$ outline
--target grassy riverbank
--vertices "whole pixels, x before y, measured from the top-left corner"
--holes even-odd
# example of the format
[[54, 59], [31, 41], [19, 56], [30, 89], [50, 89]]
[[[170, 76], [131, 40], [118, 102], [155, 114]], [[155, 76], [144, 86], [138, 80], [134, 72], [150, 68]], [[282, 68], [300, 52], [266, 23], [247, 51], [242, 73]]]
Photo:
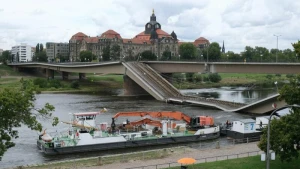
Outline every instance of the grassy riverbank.
[[[277, 81], [279, 87], [285, 83], [282, 83], [288, 79], [286, 75], [272, 74], [264, 74], [224, 73], [219, 73], [222, 79], [219, 83], [203, 82], [189, 82], [181, 80], [180, 81], [172, 79], [174, 86], [179, 89], [207, 88], [226, 86], [254, 86], [258, 88], [275, 88], [274, 82]], [[59, 74], [54, 77], [61, 82], [61, 85], [58, 87], [53, 87], [51, 86], [40, 88], [40, 91], [47, 93], [51, 92], [55, 93], [70, 92], [91, 92], [95, 93], [105, 91], [108, 89], [118, 89], [123, 88], [123, 75], [107, 75], [87, 74], [86, 79], [80, 81], [76, 78], [78, 78], [78, 74], [72, 73], [69, 80], [59, 80], [61, 78]], [[26, 80], [31, 79], [35, 79], [38, 77], [27, 74], [16, 72], [9, 67], [5, 65], [0, 65], [0, 88], [19, 88], [21, 85], [20, 80], [22, 78]], [[77, 88], [72, 87], [72, 82], [78, 81], [79, 87]], [[202, 74], [203, 77], [207, 76], [207, 74]]]
[[[251, 157], [247, 157], [243, 158], [226, 160], [213, 162], [206, 163], [202, 163], [191, 165], [188, 166], [189, 169], [264, 169], [266, 166], [266, 162], [261, 161], [260, 156], [253, 156]], [[279, 158], [275, 158], [277, 159], [274, 161], [270, 161], [270, 168], [275, 169], [299, 169], [300, 167], [300, 160], [292, 160], [294, 161], [288, 163], [286, 162], [281, 162]], [[180, 169], [180, 167], [173, 167], [169, 169]]]

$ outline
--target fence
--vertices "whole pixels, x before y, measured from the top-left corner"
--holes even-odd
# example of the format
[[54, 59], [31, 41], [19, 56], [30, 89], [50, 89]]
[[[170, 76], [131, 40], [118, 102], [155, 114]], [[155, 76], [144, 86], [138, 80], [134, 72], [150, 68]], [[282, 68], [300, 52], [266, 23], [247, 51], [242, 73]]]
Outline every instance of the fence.
[[[260, 151], [254, 151], [252, 152], [248, 152], [244, 153], [234, 154], [219, 156], [208, 157], [197, 159], [195, 159], [196, 161], [195, 165], [196, 164], [210, 162], [220, 161], [225, 160], [241, 158], [253, 156], [259, 155], [260, 153]], [[125, 169], [157, 169], [164, 168], [177, 167], [182, 166], [176, 162], [171, 162], [173, 163], [166, 163], [151, 165], [128, 168]]]

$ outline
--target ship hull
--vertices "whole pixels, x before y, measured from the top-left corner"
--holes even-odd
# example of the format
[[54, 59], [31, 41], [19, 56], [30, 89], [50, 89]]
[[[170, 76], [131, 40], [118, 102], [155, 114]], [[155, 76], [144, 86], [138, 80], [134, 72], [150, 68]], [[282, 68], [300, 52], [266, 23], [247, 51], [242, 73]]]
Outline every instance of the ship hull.
[[38, 140], [37, 143], [38, 148], [41, 149], [44, 154], [49, 155], [65, 154], [74, 153], [88, 152], [115, 149], [132, 148], [137, 147], [141, 147], [159, 145], [163, 145], [181, 143], [195, 142], [209, 140], [219, 138], [220, 134], [220, 132], [216, 132], [214, 133], [199, 135], [182, 136], [170, 137], [165, 137], [149, 139], [130, 140], [126, 141], [109, 143], [93, 144], [88, 145], [72, 146], [64, 147], [50, 148], [46, 146], [45, 145], [42, 141]]

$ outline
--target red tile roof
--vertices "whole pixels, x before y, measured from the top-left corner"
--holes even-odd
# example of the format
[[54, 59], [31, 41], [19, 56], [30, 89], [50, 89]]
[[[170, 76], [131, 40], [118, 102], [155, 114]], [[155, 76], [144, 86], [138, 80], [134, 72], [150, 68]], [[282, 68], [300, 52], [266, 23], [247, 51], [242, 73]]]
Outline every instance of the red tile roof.
[[148, 38], [148, 40], [136, 38], [132, 38], [134, 39], [123, 39], [123, 43], [127, 43], [131, 42], [133, 44], [144, 44], [145, 41], [147, 44], [151, 44], [151, 42]]
[[99, 41], [99, 37], [88, 37], [83, 39], [85, 40], [83, 41], [86, 41], [88, 43], [98, 43]]
[[194, 41], [194, 45], [197, 46], [201, 44], [206, 44], [210, 42], [206, 39], [202, 37], [201, 37], [199, 38]]
[[100, 38], [106, 38], [111, 39], [117, 37], [118, 39], [122, 39], [122, 36], [121, 38], [120, 34], [113, 30], [107, 30], [107, 31], [101, 34]]
[[73, 40], [82, 40], [87, 37], [88, 37], [88, 36], [81, 32], [79, 32], [77, 33], [70, 38]]

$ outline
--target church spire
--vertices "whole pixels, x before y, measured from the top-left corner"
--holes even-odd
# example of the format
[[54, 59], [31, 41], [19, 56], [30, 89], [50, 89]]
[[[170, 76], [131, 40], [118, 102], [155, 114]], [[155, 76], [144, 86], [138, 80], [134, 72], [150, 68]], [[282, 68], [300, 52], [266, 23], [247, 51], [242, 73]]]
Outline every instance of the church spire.
[[226, 53], [225, 52], [224, 40], [223, 40], [222, 53]]
[[152, 15], [156, 15], [154, 13], [154, 7], [152, 10]]

